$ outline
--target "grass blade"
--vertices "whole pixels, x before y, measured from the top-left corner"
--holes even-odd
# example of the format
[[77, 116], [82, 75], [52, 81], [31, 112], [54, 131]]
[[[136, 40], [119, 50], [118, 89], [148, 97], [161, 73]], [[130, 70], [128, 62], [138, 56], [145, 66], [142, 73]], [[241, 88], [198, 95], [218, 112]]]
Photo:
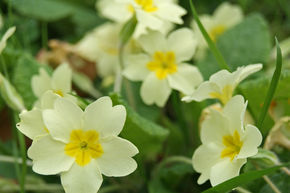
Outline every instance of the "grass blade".
[[225, 69], [229, 71], [230, 71], [230, 69], [225, 60], [220, 52], [217, 48], [215, 44], [209, 36], [207, 32], [201, 22], [199, 18], [193, 3], [192, 1], [194, 0], [189, 0], [192, 13], [200, 30], [208, 45], [210, 49], [214, 55], [221, 69]]
[[[282, 55], [278, 40], [275, 38], [277, 50], [276, 63], [276, 68], [271, 81], [264, 103], [258, 121], [257, 126], [260, 130], [262, 128], [264, 120], [273, 97], [277, 88], [281, 73], [282, 67]], [[266, 134], [265, 130], [262, 134]]]

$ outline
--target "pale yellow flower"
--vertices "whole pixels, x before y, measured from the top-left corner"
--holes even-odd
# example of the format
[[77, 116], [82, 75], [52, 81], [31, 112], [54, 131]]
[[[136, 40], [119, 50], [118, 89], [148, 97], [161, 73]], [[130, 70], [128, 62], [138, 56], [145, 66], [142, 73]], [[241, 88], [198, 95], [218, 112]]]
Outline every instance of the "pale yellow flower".
[[262, 141], [262, 136], [259, 130], [254, 126], [249, 124], [244, 127], [244, 116], [247, 104], [242, 96], [238, 95], [230, 100], [225, 106], [222, 111], [212, 110], [208, 118], [203, 122], [201, 130], [201, 139], [202, 145], [195, 150], [192, 161], [194, 169], [201, 174], [198, 180], [198, 184], [202, 184], [209, 179], [212, 185], [214, 186], [234, 177], [239, 175], [241, 167], [247, 162], [247, 158], [255, 155], [258, 151], [258, 147]]
[[133, 81], [143, 81], [140, 93], [143, 100], [146, 104], [150, 105], [155, 103], [159, 106], [164, 106], [173, 88], [185, 94], [189, 94], [193, 92], [196, 86], [202, 82], [202, 77], [199, 71], [196, 67], [185, 62], [190, 60], [195, 52], [196, 42], [192, 31], [186, 28], [182, 28], [173, 32], [167, 37], [158, 32], [152, 32], [147, 35], [143, 36], [139, 39], [140, 44], [146, 53], [144, 54], [133, 55], [127, 59], [128, 64], [124, 71], [124, 76]]
[[231, 98], [233, 94], [234, 90], [239, 83], [250, 75], [262, 69], [262, 64], [254, 64], [246, 66], [240, 67], [235, 71], [233, 72], [232, 73], [226, 70], [223, 70], [219, 71], [211, 76], [209, 80], [202, 83], [199, 86], [191, 95], [185, 96], [182, 100], [187, 102], [194, 101], [201, 101], [207, 99], [219, 99], [219, 100], [222, 104], [226, 104]]
[[147, 33], [149, 28], [151, 30], [162, 31], [169, 26], [168, 22], [169, 23], [183, 24], [182, 16], [186, 14], [186, 10], [181, 7], [172, 0], [101, 0], [97, 2], [97, 7], [101, 14], [106, 17], [120, 23], [123, 23], [130, 19], [135, 13], [138, 21], [138, 23], [134, 35], [136, 38], [143, 34]]
[[128, 175], [134, 171], [137, 167], [137, 163], [132, 157], [138, 153], [138, 149], [130, 142], [122, 138], [118, 137], [124, 125], [126, 118], [126, 111], [123, 105], [112, 106], [112, 100], [108, 97], [103, 97], [87, 106], [84, 111], [75, 104], [65, 98], [61, 97], [54, 102], [54, 109], [43, 110], [43, 119], [49, 133], [43, 137], [35, 139], [28, 151], [28, 155], [33, 161], [33, 170], [37, 173], [45, 175], [49, 175], [60, 174], [62, 184], [66, 193], [96, 193], [100, 187], [103, 180], [102, 175], [119, 177]]

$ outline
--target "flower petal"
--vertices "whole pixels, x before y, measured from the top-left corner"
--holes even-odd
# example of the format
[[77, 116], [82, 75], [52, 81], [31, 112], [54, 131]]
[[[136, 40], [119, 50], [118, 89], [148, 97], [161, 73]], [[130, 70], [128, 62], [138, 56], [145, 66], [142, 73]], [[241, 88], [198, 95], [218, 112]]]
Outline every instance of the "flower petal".
[[145, 26], [152, 30], [154, 30], [158, 31], [162, 28], [163, 24], [162, 20], [159, 19], [159, 18], [142, 10], [137, 9], [136, 12], [137, 22], [138, 20], [137, 28], [139, 23], [143, 25], [145, 28]]
[[196, 40], [192, 31], [193, 30], [191, 30], [187, 28], [182, 28], [177, 30], [176, 30], [169, 35], [168, 40], [168, 50], [172, 51], [175, 53], [177, 62], [181, 62], [190, 60], [193, 56], [194, 55], [197, 44], [197, 40]]
[[81, 129], [82, 127], [82, 121], [83, 111], [75, 104], [68, 100], [64, 98], [60, 98], [56, 100], [54, 105], [54, 109], [44, 110], [43, 113], [43, 118], [44, 122], [47, 127], [47, 128], [54, 139], [62, 141], [66, 143], [69, 142], [70, 136], [70, 134], [72, 130]]
[[178, 65], [178, 70], [176, 73], [169, 75], [168, 76], [168, 81], [171, 88], [178, 90], [187, 95], [192, 94], [195, 89], [195, 87], [201, 83], [203, 79], [201, 74], [198, 69], [194, 66], [187, 64], [183, 64], [179, 66]]
[[64, 63], [65, 64], [60, 65], [54, 72], [52, 76], [52, 88], [56, 91], [60, 91], [64, 94], [65, 94], [71, 91], [72, 72], [72, 71], [68, 64]]
[[201, 127], [201, 140], [203, 144], [214, 143], [217, 145], [222, 146], [223, 146], [222, 142], [223, 136], [225, 136], [231, 134], [230, 132], [229, 123], [229, 119], [220, 112], [216, 110], [212, 109], [210, 109], [210, 114], [209, 114], [207, 119], [204, 120]]
[[166, 51], [167, 49], [167, 43], [165, 37], [159, 32], [152, 32], [147, 35], [141, 36], [138, 40], [141, 46], [145, 51], [146, 52], [153, 56], [156, 51]]
[[253, 156], [258, 153], [258, 148], [257, 148], [262, 142], [262, 137], [261, 133], [258, 128], [252, 125], [247, 125], [245, 131], [243, 139], [242, 137], [243, 145], [237, 157], [238, 159], [243, 158], [245, 158]]
[[40, 174], [47, 175], [52, 175], [57, 174], [61, 172], [66, 171], [70, 169], [75, 159], [65, 154], [64, 147], [65, 149], [65, 144], [61, 142], [53, 140], [50, 135], [47, 135], [40, 138], [34, 140], [31, 146], [28, 150], [28, 157], [32, 159], [33, 161], [33, 171]]
[[228, 117], [229, 119], [231, 134], [233, 134], [236, 129], [240, 134], [241, 134], [244, 125], [243, 125], [245, 113], [247, 105], [247, 102], [245, 102], [243, 96], [239, 95], [236, 95], [226, 104], [223, 110], [224, 115]]
[[104, 152], [102, 156], [96, 159], [97, 162], [101, 172], [102, 173], [107, 176], [124, 176], [128, 175], [133, 172], [137, 168], [137, 164], [136, 162], [132, 157], [138, 153], [139, 152], [137, 148], [130, 142], [127, 140], [117, 137], [107, 137], [109, 138], [102, 139], [100, 142]]
[[173, 3], [169, 2], [163, 2], [165, 1], [161, 2], [163, 3], [157, 4], [158, 10], [154, 13], [159, 17], [165, 20], [167, 20], [173, 23], [179, 24], [183, 24], [183, 21], [181, 17], [186, 14], [186, 10], [179, 6]]
[[123, 73], [124, 76], [130, 80], [135, 81], [140, 81], [145, 79], [146, 77], [150, 72], [146, 66], [146, 65], [150, 60], [151, 59], [147, 56], [149, 55], [141, 54], [137, 54], [139, 55], [132, 55], [127, 57], [128, 64]]
[[45, 134], [47, 134], [47, 133], [45, 129], [46, 127], [43, 122], [42, 115], [42, 111], [39, 109], [34, 109], [30, 111], [23, 112], [19, 115], [21, 120], [16, 126], [23, 134], [31, 139], [33, 139], [37, 136]]
[[61, 97], [57, 94], [53, 93], [53, 91], [49, 90], [47, 91], [41, 96], [40, 100], [41, 108], [44, 109], [52, 109], [54, 107], [54, 103], [56, 99], [60, 98]]
[[229, 72], [230, 71], [225, 70], [221, 70], [212, 75], [211, 76], [209, 80], [209, 81], [214, 83], [216, 84], [221, 88], [219, 89], [223, 89], [226, 85], [233, 85], [235, 81], [235, 77], [234, 74]]
[[150, 105], [151, 105], [154, 103], [155, 103], [160, 107], [164, 106], [171, 92], [167, 79], [161, 79], [163, 80], [158, 79], [154, 72], [153, 72], [149, 74], [144, 81], [141, 87], [141, 92], [140, 90], [141, 97], [145, 104]]
[[192, 160], [194, 169], [198, 172], [202, 174], [201, 175], [198, 180], [198, 184], [202, 184], [211, 177], [210, 176], [211, 167], [214, 165], [221, 159], [220, 156], [221, 149], [219, 147], [212, 143], [209, 144], [203, 144], [196, 149], [193, 155], [193, 156]]
[[124, 22], [128, 20], [132, 15], [133, 14], [129, 12], [128, 7], [129, 4], [124, 3], [113, 0], [100, 0], [99, 2], [98, 0], [96, 5], [100, 13], [105, 17], [117, 22]]
[[61, 176], [61, 182], [64, 188], [65, 192], [74, 193], [97, 193], [103, 181], [103, 179], [98, 167], [97, 163], [95, 161], [91, 161], [90, 163], [82, 167], [75, 163], [72, 166], [70, 170], [62, 173]]
[[199, 87], [190, 95], [186, 96], [182, 98], [182, 101], [190, 102], [193, 101], [197, 101], [199, 102], [206, 99], [211, 98], [210, 93], [214, 92], [218, 92], [219, 91], [219, 87], [214, 83], [208, 81], [204, 81], [206, 82], [201, 83]]
[[84, 129], [86, 130], [90, 130], [94, 129], [100, 133], [101, 137], [105, 137], [114, 135], [115, 136], [119, 135], [124, 125], [126, 118], [126, 109], [121, 105], [112, 106], [112, 102], [110, 98], [111, 97], [101, 97], [96, 101], [92, 103], [85, 109], [84, 116]]
[[50, 90], [52, 89], [51, 84], [51, 78], [45, 70], [46, 69], [41, 68], [39, 71], [39, 75], [35, 75], [32, 77], [31, 84], [34, 95], [38, 97], [39, 98], [45, 91]]
[[235, 77], [235, 83], [236, 85], [249, 76], [254, 73], [261, 70], [263, 66], [261, 65], [263, 64], [250, 64], [252, 65], [248, 65], [244, 67], [240, 67], [236, 70]]
[[240, 159], [232, 161], [229, 160], [231, 159], [222, 159], [224, 160], [220, 162], [215, 165], [211, 168], [210, 181], [212, 185], [213, 186], [214, 186], [223, 182], [234, 177], [238, 176], [241, 168], [246, 162], [246, 159]]
[[217, 24], [226, 25], [227, 28], [229, 28], [237, 24], [242, 21], [243, 17], [242, 9], [238, 6], [233, 5], [227, 2], [224, 2], [215, 10], [213, 18], [214, 18], [217, 23]]

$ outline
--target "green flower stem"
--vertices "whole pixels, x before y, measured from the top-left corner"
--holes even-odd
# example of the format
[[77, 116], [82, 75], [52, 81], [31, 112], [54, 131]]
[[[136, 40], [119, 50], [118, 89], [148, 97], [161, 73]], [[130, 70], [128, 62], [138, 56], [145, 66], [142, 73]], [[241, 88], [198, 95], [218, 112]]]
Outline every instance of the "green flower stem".
[[193, 3], [192, 1], [194, 0], [189, 0], [190, 5], [192, 13], [200, 30], [208, 45], [210, 49], [215, 57], [217, 61], [220, 66], [221, 69], [225, 69], [229, 71], [230, 71], [230, 69], [225, 60], [220, 52], [217, 48], [215, 44], [210, 37], [207, 32], [200, 20], [197, 13]]
[[175, 163], [175, 162], [184, 163], [191, 165], [192, 165], [192, 159], [188, 158], [189, 157], [179, 156], [172, 156], [167, 158], [166, 158], [158, 165], [153, 173], [153, 177], [157, 177], [159, 172], [160, 172], [160, 170], [168, 164]]
[[[15, 127], [14, 129], [16, 130], [17, 136], [19, 143], [20, 148], [20, 152], [22, 159], [22, 163], [21, 176], [20, 181], [21, 193], [25, 193], [25, 185], [27, 169], [26, 161], [27, 161], [26, 153], [26, 149], [25, 138], [23, 134]], [[18, 114], [17, 113], [13, 113], [14, 126], [15, 125], [19, 122]]]
[[275, 38], [277, 50], [276, 63], [276, 68], [274, 73], [265, 99], [264, 104], [261, 111], [258, 121], [257, 125], [260, 130], [261, 128], [261, 130], [264, 135], [268, 132], [262, 129], [262, 128], [264, 120], [273, 97], [277, 88], [281, 73], [282, 67], [282, 55], [278, 40]]
[[9, 73], [8, 72], [6, 63], [4, 58], [2, 54], [0, 54], [1, 62], [3, 71], [6, 79], [9, 80]]
[[[9, 156], [4, 155], [0, 155], [0, 162], [13, 163], [20, 164], [24, 163], [23, 162], [22, 158], [18, 157], [20, 158], [17, 158]], [[32, 161], [28, 160], [25, 161], [26, 165], [31, 167], [32, 165]]]
[[179, 95], [180, 94], [176, 91], [173, 91], [172, 96], [172, 103], [175, 114], [176, 117], [180, 128], [183, 131], [184, 139], [186, 139], [187, 146], [188, 145], [190, 145], [191, 139], [192, 139], [191, 134], [187, 126], [187, 124], [184, 118], [182, 110], [181, 101]]

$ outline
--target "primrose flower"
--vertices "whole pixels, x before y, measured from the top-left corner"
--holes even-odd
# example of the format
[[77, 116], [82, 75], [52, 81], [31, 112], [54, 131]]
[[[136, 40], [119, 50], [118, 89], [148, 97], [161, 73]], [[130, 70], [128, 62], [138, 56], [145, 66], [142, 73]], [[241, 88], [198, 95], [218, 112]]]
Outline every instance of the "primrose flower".
[[48, 130], [45, 125], [43, 120], [42, 115], [43, 110], [47, 109], [51, 109], [54, 107], [54, 103], [56, 99], [62, 97], [57, 94], [53, 93], [53, 91], [49, 90], [42, 95], [38, 104], [32, 110], [28, 111], [23, 111], [19, 114], [20, 120], [20, 121], [16, 126], [24, 135], [33, 140], [37, 137], [42, 136], [48, 134]]
[[138, 23], [134, 35], [136, 38], [143, 34], [146, 34], [148, 29], [159, 31], [163, 31], [167, 27], [169, 22], [179, 24], [183, 24], [182, 16], [186, 14], [186, 10], [179, 6], [172, 0], [100, 0], [97, 4], [98, 9], [102, 15], [114, 21], [123, 23], [129, 20], [135, 13]]
[[246, 162], [248, 157], [254, 156], [258, 151], [258, 147], [262, 141], [262, 136], [259, 130], [254, 126], [249, 124], [244, 127], [244, 114], [246, 110], [247, 103], [241, 95], [237, 95], [230, 100], [225, 106], [222, 112], [212, 109], [209, 117], [203, 122], [201, 130], [201, 139], [202, 145], [197, 148], [193, 155], [192, 161], [194, 169], [201, 174], [198, 180], [198, 184], [202, 184], [209, 179], [213, 187], [214, 186], [234, 177], [239, 175], [240, 169]]
[[[209, 35], [211, 39], [215, 42], [216, 42], [220, 35], [221, 35], [226, 31], [237, 24], [241, 22], [243, 18], [243, 14], [241, 9], [239, 6], [233, 5], [227, 2], [224, 2], [215, 10], [212, 16], [210, 15], [202, 15], [199, 17], [201, 22], [205, 28]], [[203, 37], [203, 36], [197, 25], [195, 21], [193, 21], [191, 25], [196, 35], [200, 41], [198, 46], [199, 50], [200, 58], [204, 52], [204, 49], [207, 48], [207, 44]]]
[[206, 99], [213, 98], [219, 99], [221, 103], [226, 104], [231, 98], [233, 94], [233, 92], [237, 85], [243, 80], [250, 75], [262, 69], [262, 64], [253, 64], [246, 66], [240, 67], [235, 71], [231, 73], [230, 72], [226, 70], [222, 70], [212, 75], [209, 80], [204, 82], [190, 95], [183, 98], [182, 100], [188, 102], [195, 100], [193, 101], [201, 101]]
[[[119, 35], [121, 28], [121, 24], [108, 23], [99, 26], [85, 36], [75, 47], [76, 51], [82, 56], [91, 61], [96, 62], [98, 74], [102, 77], [114, 76], [117, 70], [119, 61], [118, 62], [119, 46]], [[130, 53], [138, 52], [140, 49], [135, 40], [131, 39], [133, 40], [129, 41], [125, 49], [125, 54]]]
[[138, 153], [138, 149], [130, 142], [122, 138], [118, 137], [124, 125], [126, 117], [126, 111], [123, 105], [112, 106], [112, 100], [108, 97], [103, 97], [92, 103], [83, 111], [74, 103], [65, 98], [61, 97], [55, 100], [54, 109], [48, 109], [43, 111], [43, 119], [49, 133], [45, 136], [35, 139], [28, 151], [28, 155], [33, 161], [33, 170], [37, 173], [45, 175], [49, 175], [60, 174], [62, 184], [66, 193], [96, 193], [102, 184], [102, 174], [109, 176], [125, 176], [130, 174], [136, 169], [137, 165], [135, 161], [132, 157]]
[[191, 59], [195, 51], [196, 43], [194, 36], [191, 30], [184, 28], [182, 28], [171, 33], [167, 38], [159, 32], [153, 32], [145, 36], [140, 37], [139, 42], [141, 46], [147, 54], [139, 54], [128, 57], [128, 64], [124, 71], [124, 76], [133, 81], [143, 81], [140, 93], [144, 102], [149, 105], [155, 103], [159, 106], [164, 106], [171, 92], [171, 89], [175, 89], [185, 94], [190, 94], [194, 91], [194, 87], [198, 85], [202, 82], [202, 77], [197, 68], [184, 62]]
[[71, 92], [72, 71], [68, 65], [69, 64], [62, 64], [53, 72], [52, 76], [51, 76], [47, 73], [45, 69], [41, 68], [39, 71], [39, 75], [36, 75], [32, 77], [32, 81], [31, 83], [33, 92], [39, 99], [47, 90], [51, 90], [56, 94], [57, 94], [62, 97], [70, 97], [67, 93]]

